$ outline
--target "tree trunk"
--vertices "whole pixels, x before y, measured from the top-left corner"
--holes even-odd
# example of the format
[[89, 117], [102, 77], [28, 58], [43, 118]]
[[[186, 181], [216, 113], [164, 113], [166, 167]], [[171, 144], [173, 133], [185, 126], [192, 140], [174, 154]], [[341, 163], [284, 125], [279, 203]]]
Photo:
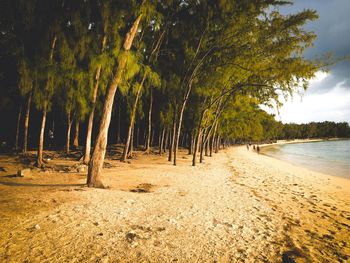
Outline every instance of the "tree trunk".
[[205, 141], [205, 156], [208, 156], [209, 154], [209, 148], [208, 150], [209, 147], [208, 146], [210, 139], [209, 135], [206, 136], [208, 136]]
[[17, 154], [19, 147], [19, 137], [20, 123], [22, 112], [22, 105], [21, 105], [18, 112], [17, 124], [16, 129], [15, 145], [15, 150]]
[[152, 117], [152, 113], [153, 97], [153, 90], [151, 87], [150, 92], [150, 103], [148, 117], [148, 132], [146, 148], [145, 152], [149, 153], [150, 149], [151, 137], [151, 131]]
[[[43, 153], [45, 129], [46, 121], [47, 109], [48, 105], [48, 101], [44, 100], [42, 115], [42, 121], [39, 140], [39, 145], [37, 155], [36, 166], [39, 167], [43, 167], [44, 163], [43, 162]], [[49, 59], [51, 65], [53, 60], [53, 55], [56, 44], [57, 38], [57, 36], [55, 35], [51, 43]]]
[[193, 134], [191, 131], [191, 135], [188, 149], [188, 155], [191, 155], [192, 154], [193, 142]]
[[201, 114], [197, 129], [198, 132], [195, 141], [195, 145], [193, 153], [193, 157], [192, 164], [194, 167], [196, 164], [196, 157], [198, 150], [200, 144], [200, 149], [201, 153], [203, 149], [203, 144], [201, 142], [201, 137], [203, 132], [204, 134], [204, 130], [202, 133], [202, 125], [205, 114], [206, 113], [208, 109], [206, 109], [202, 111]]
[[76, 150], [79, 146], [79, 122], [80, 121], [76, 120], [75, 130], [75, 134], [73, 144], [73, 146]]
[[129, 128], [128, 130], [127, 139], [124, 148], [123, 153], [121, 159], [122, 162], [126, 161], [128, 155], [128, 151], [130, 146], [132, 132], [135, 120], [136, 113], [138, 102], [141, 92], [146, 76], [146, 74], [144, 74], [143, 78], [140, 85], [139, 84], [139, 88], [138, 88], [135, 100], [132, 110], [130, 118]]
[[[86, 138], [85, 150], [83, 162], [84, 164], [88, 164], [90, 159], [91, 145], [92, 132], [93, 128], [94, 117], [94, 113], [96, 106], [97, 95], [99, 86], [99, 82], [101, 73], [102, 66], [100, 65], [99, 65], [96, 71], [95, 80], [95, 86], [93, 91], [92, 102], [92, 107], [89, 115], [87, 131]], [[107, 38], [106, 34], [102, 40], [102, 44], [101, 51], [103, 52], [104, 49], [106, 44]]]
[[67, 127], [66, 144], [66, 153], [68, 154], [70, 151], [70, 139], [71, 129], [72, 123], [70, 111], [67, 115]]
[[128, 158], [132, 158], [133, 153], [134, 137], [134, 124], [132, 127], [131, 134], [130, 145], [127, 156]]
[[174, 133], [174, 147], [172, 147], [174, 152], [173, 165], [176, 165], [177, 157], [178, 146], [180, 137], [182, 123], [183, 115], [186, 103], [186, 101], [184, 101], [181, 108], [179, 116], [177, 130], [175, 126], [175, 129], [176, 133]]
[[28, 141], [28, 132], [29, 126], [30, 110], [32, 97], [32, 93], [31, 91], [28, 97], [25, 117], [24, 128], [23, 148], [23, 154], [25, 154], [27, 153]]
[[86, 164], [88, 164], [90, 160], [91, 144], [92, 134], [94, 118], [94, 113], [96, 106], [97, 95], [98, 91], [100, 74], [101, 70], [101, 65], [97, 70], [95, 80], [96, 78], [95, 88], [94, 86], [92, 101], [92, 108], [89, 115], [87, 131], [86, 138], [85, 150], [83, 163]]
[[219, 133], [218, 134], [216, 140], [215, 149], [215, 153], [218, 153], [219, 152], [220, 142], [221, 138], [219, 137], [221, 137]]
[[44, 107], [42, 111], [42, 120], [40, 132], [39, 141], [39, 145], [37, 153], [37, 158], [36, 163], [35, 165], [40, 168], [44, 166], [43, 159], [43, 153], [44, 139], [45, 127], [46, 123], [47, 107], [47, 102], [44, 102]]
[[203, 134], [201, 137], [201, 141], [200, 142], [201, 146], [200, 151], [200, 163], [202, 163], [204, 159], [203, 157], [203, 153], [205, 149], [205, 142], [206, 132], [204, 129]]
[[174, 113], [173, 125], [171, 137], [171, 140], [169, 148], [169, 152], [168, 161], [171, 161], [172, 159], [172, 154], [174, 150], [175, 139], [176, 133], [176, 118]]
[[117, 130], [117, 135], [116, 140], [118, 145], [121, 141], [120, 130], [121, 125], [120, 127], [121, 121], [121, 104], [119, 104], [118, 107], [118, 115]]
[[178, 149], [182, 123], [184, 111], [190, 94], [192, 87], [192, 81], [190, 81], [190, 82], [187, 89], [182, 103], [181, 108], [179, 115], [177, 130], [176, 129], [175, 145], [173, 151], [174, 149], [174, 157], [173, 164], [176, 165], [177, 153]]
[[106, 150], [108, 132], [109, 124], [110, 126], [111, 114], [115, 93], [120, 82], [127, 62], [127, 56], [126, 54], [130, 49], [138, 28], [139, 23], [141, 19], [141, 14], [136, 20], [130, 30], [126, 35], [125, 41], [123, 47], [125, 54], [120, 54], [119, 59], [118, 67], [109, 86], [107, 88], [105, 100], [102, 112], [99, 130], [91, 160], [90, 159], [87, 180], [87, 185], [90, 187], [104, 187], [101, 181], [101, 173], [105, 156]]
[[199, 148], [200, 140], [201, 140], [202, 132], [201, 125], [199, 125], [198, 128], [197, 137], [196, 135], [195, 142], [193, 152], [192, 166], [195, 166], [196, 164], [197, 153]]
[[153, 129], [152, 132], [150, 146], [151, 148], [154, 144], [154, 140], [155, 132]]
[[161, 156], [163, 152], [163, 146], [165, 134], [165, 128], [162, 129], [162, 130], [160, 142], [159, 147], [159, 155]]
[[140, 120], [138, 119], [137, 129], [136, 136], [136, 148], [139, 148], [139, 140], [140, 126]]
[[215, 140], [216, 136], [217, 128], [218, 123], [217, 122], [213, 125], [215, 125], [214, 128], [214, 130], [211, 138], [210, 149], [210, 155], [208, 156], [212, 157], [213, 149], [214, 151]]
[[163, 153], [165, 153], [168, 147], [169, 136], [170, 130], [169, 132], [168, 128], [166, 128], [165, 138], [164, 142]]

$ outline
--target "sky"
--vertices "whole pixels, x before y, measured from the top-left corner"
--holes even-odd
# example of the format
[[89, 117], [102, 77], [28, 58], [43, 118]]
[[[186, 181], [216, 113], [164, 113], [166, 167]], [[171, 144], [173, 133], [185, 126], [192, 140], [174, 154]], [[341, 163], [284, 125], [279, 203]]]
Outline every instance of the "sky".
[[[343, 61], [330, 68], [329, 73], [318, 72], [315, 78], [311, 80], [309, 88], [301, 97], [297, 95], [285, 102], [278, 115], [277, 110], [269, 110], [269, 112], [277, 114], [276, 119], [286, 123], [305, 123], [313, 121], [333, 121], [340, 122], [345, 121], [350, 123], [350, 61]], [[331, 52], [335, 58], [346, 56], [350, 56], [350, 0], [294, 0], [294, 4], [280, 9], [283, 14], [293, 13], [307, 9], [312, 9], [317, 11], [319, 15], [319, 19], [308, 23], [304, 28], [317, 34], [318, 38], [314, 43], [314, 47], [307, 50], [305, 54], [305, 58], [315, 58]]]

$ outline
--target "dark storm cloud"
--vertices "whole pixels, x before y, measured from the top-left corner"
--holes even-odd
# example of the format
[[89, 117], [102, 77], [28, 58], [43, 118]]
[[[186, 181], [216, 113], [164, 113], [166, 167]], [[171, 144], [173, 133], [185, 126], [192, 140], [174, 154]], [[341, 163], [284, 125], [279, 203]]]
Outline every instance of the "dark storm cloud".
[[[319, 57], [330, 52], [336, 57], [350, 56], [350, 0], [294, 0], [294, 5], [281, 8], [282, 13], [295, 13], [304, 9], [313, 9], [317, 11], [319, 15], [319, 19], [306, 25], [305, 29], [315, 32], [318, 37], [314, 44], [314, 47], [306, 51], [305, 56], [308, 58], [312, 58]], [[343, 61], [330, 68], [330, 76], [323, 81], [311, 87], [310, 92], [315, 93], [324, 93], [333, 88], [338, 84], [343, 82], [342, 86], [350, 89], [350, 61]]]

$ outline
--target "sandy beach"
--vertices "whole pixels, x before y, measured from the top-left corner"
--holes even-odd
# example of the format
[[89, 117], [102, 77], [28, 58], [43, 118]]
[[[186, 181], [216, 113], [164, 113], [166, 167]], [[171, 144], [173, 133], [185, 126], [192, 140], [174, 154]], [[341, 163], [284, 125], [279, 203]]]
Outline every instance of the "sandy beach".
[[104, 172], [104, 182], [110, 189], [90, 189], [84, 186], [87, 173], [83, 171], [59, 171], [65, 167], [75, 165], [77, 161], [57, 157], [50, 161], [51, 167], [61, 169], [32, 170], [31, 174], [22, 178], [12, 176], [23, 165], [12, 156], [0, 156], [0, 165], [3, 169], [0, 174], [0, 262], [214, 262], [331, 262], [345, 262], [350, 260], [350, 180], [343, 179], [314, 172], [248, 150], [244, 147], [232, 147], [205, 159], [204, 163], [195, 167], [191, 167], [191, 156], [181, 151], [178, 167], [171, 165], [165, 156], [148, 155], [137, 153], [136, 158], [127, 163], [122, 163], [117, 160], [107, 159], [108, 164]]

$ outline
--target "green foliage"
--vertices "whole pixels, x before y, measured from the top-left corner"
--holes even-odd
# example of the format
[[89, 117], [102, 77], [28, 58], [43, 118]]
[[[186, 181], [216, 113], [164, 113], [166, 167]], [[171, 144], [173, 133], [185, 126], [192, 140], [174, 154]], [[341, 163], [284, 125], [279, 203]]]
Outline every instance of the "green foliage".
[[[174, 0], [158, 1], [123, 1], [119, 0], [93, 1], [56, 1], [14, 0], [9, 13], [4, 19], [1, 47], [7, 47], [6, 53], [17, 61], [18, 93], [24, 96], [33, 91], [33, 100], [37, 108], [41, 109], [45, 106], [58, 105], [65, 114], [74, 114], [76, 119], [83, 120], [92, 108], [94, 89], [98, 83], [97, 110], [101, 109], [106, 89], [111, 82], [120, 62], [126, 60], [126, 65], [118, 91], [124, 108], [131, 108], [138, 90], [143, 97], [136, 106], [140, 119], [148, 111], [150, 90], [153, 89], [154, 101], [156, 127], [171, 127], [174, 117], [178, 119], [180, 110], [185, 103], [184, 130], [191, 133], [198, 127], [209, 129], [218, 125], [218, 131], [227, 138], [238, 140], [269, 140], [284, 136], [291, 137], [305, 134], [316, 137], [318, 126], [313, 124], [298, 134], [294, 132], [294, 126], [284, 126], [259, 108], [260, 104], [280, 104], [280, 95], [289, 96], [308, 87], [308, 82], [324, 63], [318, 60], [313, 61], [303, 58], [304, 50], [311, 46], [316, 36], [303, 28], [307, 22], [317, 19], [316, 11], [306, 10], [290, 15], [282, 15], [276, 8], [290, 1], [264, 0], [231, 1], [227, 0], [211, 1], [178, 1]], [[127, 52], [123, 51], [123, 41], [135, 18], [142, 13], [142, 19], [131, 50]], [[57, 41], [53, 51], [52, 42], [56, 36]], [[346, 134], [346, 128], [341, 125], [342, 134]]]
[[133, 78], [140, 70], [139, 57], [137, 53], [129, 52], [121, 52], [120, 55], [119, 60], [122, 60], [121, 56], [126, 56], [126, 60], [127, 62], [123, 76], [123, 79], [120, 85], [119, 84], [119, 89], [122, 95], [126, 95], [131, 85], [132, 80], [133, 82]]
[[19, 89], [22, 96], [26, 96], [27, 94], [31, 92], [33, 85], [33, 79], [34, 75], [30, 68], [30, 66], [28, 62], [24, 59], [22, 59], [19, 63], [18, 69], [19, 77], [20, 77], [19, 82]]

